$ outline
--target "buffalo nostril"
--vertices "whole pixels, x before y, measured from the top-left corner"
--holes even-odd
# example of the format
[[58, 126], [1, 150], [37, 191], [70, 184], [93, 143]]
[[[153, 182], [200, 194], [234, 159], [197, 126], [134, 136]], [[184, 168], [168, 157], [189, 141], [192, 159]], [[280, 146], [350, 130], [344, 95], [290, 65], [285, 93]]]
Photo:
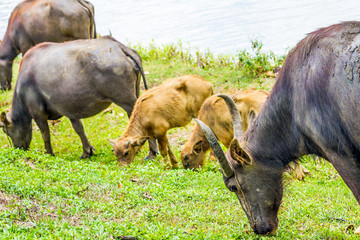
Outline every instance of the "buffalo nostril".
[[237, 192], [237, 187], [235, 186], [230, 186], [229, 189], [231, 192]]
[[190, 164], [189, 163], [185, 163], [185, 166], [184, 164], [185, 168], [189, 167]]

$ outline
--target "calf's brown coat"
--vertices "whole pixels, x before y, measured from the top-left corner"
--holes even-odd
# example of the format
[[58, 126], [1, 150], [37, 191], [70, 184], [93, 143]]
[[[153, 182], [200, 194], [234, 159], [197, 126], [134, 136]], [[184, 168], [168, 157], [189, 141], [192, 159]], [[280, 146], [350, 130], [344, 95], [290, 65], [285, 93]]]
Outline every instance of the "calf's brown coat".
[[115, 140], [110, 140], [111, 145], [113, 146], [114, 152], [121, 164], [130, 164], [133, 159], [144, 143], [150, 138], [157, 139], [159, 146], [160, 153], [164, 158], [165, 163], [167, 163], [168, 154], [173, 168], [177, 167], [177, 161], [175, 156], [171, 150], [169, 144], [166, 134], [169, 129], [184, 126], [190, 122], [193, 118], [197, 116], [200, 108], [205, 99], [212, 95], [213, 91], [211, 83], [195, 75], [185, 75], [174, 79], [170, 79], [166, 81], [159, 86], [146, 91], [137, 101], [127, 127], [125, 131], [121, 137]]

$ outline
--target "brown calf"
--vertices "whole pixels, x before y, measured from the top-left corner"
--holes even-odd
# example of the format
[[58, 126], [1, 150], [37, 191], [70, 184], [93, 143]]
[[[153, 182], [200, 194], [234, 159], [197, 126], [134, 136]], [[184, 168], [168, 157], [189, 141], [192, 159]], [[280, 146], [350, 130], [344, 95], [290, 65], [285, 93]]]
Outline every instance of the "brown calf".
[[[227, 147], [229, 146], [231, 141], [233, 138], [232, 122], [231, 117], [225, 102], [222, 98], [213, 95], [204, 102], [199, 112], [198, 118], [211, 127], [211, 128], [218, 139]], [[181, 153], [181, 158], [184, 168], [195, 169], [203, 166], [204, 162], [205, 154], [210, 148], [210, 147], [201, 129], [197, 124], [193, 130]], [[244, 131], [246, 130], [251, 120], [258, 112], [268, 96], [268, 93], [262, 90], [249, 89], [244, 91], [238, 91], [231, 96], [240, 112], [242, 120], [242, 126]]]
[[[204, 102], [199, 112], [198, 118], [209, 126], [219, 141], [223, 143], [228, 148], [233, 138], [233, 128], [231, 116], [224, 100], [216, 95], [213, 95]], [[234, 101], [240, 113], [242, 130], [245, 132], [252, 121], [258, 113], [263, 105], [269, 94], [268, 92], [261, 90], [250, 89], [242, 91], [238, 91], [231, 95], [231, 97]], [[184, 168], [189, 169], [196, 169], [203, 166], [206, 152], [210, 149], [210, 147], [199, 125], [197, 123], [192, 132], [181, 153], [181, 158]], [[297, 179], [303, 179], [307, 170], [298, 164], [295, 164], [294, 169], [294, 174]]]
[[168, 130], [172, 128], [184, 126], [190, 122], [193, 118], [197, 116], [200, 108], [205, 99], [212, 95], [213, 91], [212, 84], [196, 75], [186, 75], [174, 79], [170, 79], [166, 81], [159, 86], [146, 91], [137, 101], [127, 127], [125, 131], [121, 137], [115, 140], [110, 140], [111, 145], [113, 146], [114, 152], [121, 164], [130, 164], [133, 159], [144, 143], [150, 138], [157, 139], [159, 146], [160, 153], [164, 157], [164, 161], [167, 165], [167, 156], [168, 154], [173, 168], [177, 167], [177, 160], [170, 148], [166, 134]]

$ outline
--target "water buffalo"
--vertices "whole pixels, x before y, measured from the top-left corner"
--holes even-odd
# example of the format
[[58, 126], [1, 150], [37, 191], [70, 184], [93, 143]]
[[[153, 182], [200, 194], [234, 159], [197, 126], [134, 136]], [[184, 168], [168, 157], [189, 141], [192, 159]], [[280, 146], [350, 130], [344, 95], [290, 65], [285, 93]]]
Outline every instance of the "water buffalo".
[[[70, 119], [73, 127], [81, 139], [83, 146], [82, 158], [87, 158], [93, 154], [93, 149], [85, 135], [82, 124], [79, 119], [93, 116], [106, 108], [112, 103], [121, 106], [130, 116], [140, 91], [141, 72], [145, 84], [145, 80], [140, 57], [136, 51], [125, 46], [111, 37], [107, 36], [98, 39], [78, 40], [61, 43], [42, 43], [29, 50], [23, 57], [12, 101], [12, 108], [8, 114], [2, 113], [0, 125], [10, 137], [14, 146], [28, 150], [32, 135], [32, 119], [34, 119], [42, 134], [47, 154], [53, 154], [47, 120], [55, 120], [64, 115]], [[152, 150], [156, 150], [156, 143]]]
[[96, 38], [94, 18], [94, 7], [90, 2], [83, 0], [27, 0], [18, 4], [13, 11], [10, 17], [5, 35], [0, 45], [0, 86], [2, 90], [11, 89], [12, 69], [12, 64], [14, 59], [20, 52], [24, 55], [28, 49], [41, 42], [61, 42], [79, 39]]
[[113, 147], [115, 155], [118, 157], [120, 164], [130, 164], [131, 162], [146, 140], [151, 139], [158, 139], [159, 148], [160, 152], [164, 159], [166, 165], [168, 162], [167, 157], [169, 156], [173, 168], [177, 168], [177, 160], [170, 148], [166, 134], [168, 130], [172, 128], [184, 126], [190, 122], [192, 118], [197, 116], [200, 108], [205, 99], [212, 95], [213, 91], [212, 84], [196, 75], [185, 75], [174, 79], [170, 79], [164, 82], [159, 86], [146, 91], [137, 101], [132, 115], [130, 118], [129, 123], [125, 131], [121, 137], [115, 140], [109, 141]]
[[310, 34], [296, 45], [287, 57], [266, 103], [247, 131], [243, 134], [241, 128], [241, 119], [234, 103], [229, 97], [221, 95], [227, 102], [232, 116], [234, 129], [234, 138], [225, 156], [215, 138], [204, 124], [199, 122], [204, 130], [209, 141], [215, 152], [223, 172], [223, 179], [228, 189], [236, 194], [249, 220], [251, 226], [256, 234], [266, 234], [275, 232], [278, 226], [278, 220], [277, 216], [282, 197], [282, 174], [289, 163], [304, 155], [314, 154], [324, 158], [331, 162], [353, 193], [360, 204], [360, 110], [359, 106], [360, 98], [360, 22], [345, 22], [320, 29]]

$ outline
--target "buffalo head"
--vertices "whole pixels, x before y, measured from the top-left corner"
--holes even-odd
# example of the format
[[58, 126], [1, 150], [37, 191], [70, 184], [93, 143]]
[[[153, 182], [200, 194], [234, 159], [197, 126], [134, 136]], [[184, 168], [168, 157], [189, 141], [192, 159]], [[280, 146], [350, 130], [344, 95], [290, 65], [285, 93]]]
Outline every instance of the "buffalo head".
[[11, 113], [6, 114], [4, 111], [0, 116], [0, 127], [3, 128], [4, 132], [9, 136], [15, 148], [20, 148], [26, 150], [29, 148], [32, 136], [32, 131], [31, 120], [30, 123], [24, 121], [23, 123], [22, 121], [16, 122], [12, 122], [11, 117]]
[[217, 158], [222, 170], [224, 183], [228, 189], [236, 194], [244, 210], [254, 232], [258, 234], [263, 234], [274, 233], [278, 226], [278, 222], [277, 213], [279, 209], [282, 197], [282, 183], [281, 179], [282, 171], [278, 171], [275, 167], [271, 174], [269, 174], [270, 167], [259, 164], [252, 158], [251, 154], [246, 151], [244, 147], [246, 143], [239, 141], [242, 135], [240, 115], [233, 100], [225, 94], [218, 95], [225, 100], [229, 108], [233, 120], [234, 138], [226, 154], [223, 152], [219, 143], [209, 127], [198, 119], [195, 119], [202, 129], [207, 139]]

